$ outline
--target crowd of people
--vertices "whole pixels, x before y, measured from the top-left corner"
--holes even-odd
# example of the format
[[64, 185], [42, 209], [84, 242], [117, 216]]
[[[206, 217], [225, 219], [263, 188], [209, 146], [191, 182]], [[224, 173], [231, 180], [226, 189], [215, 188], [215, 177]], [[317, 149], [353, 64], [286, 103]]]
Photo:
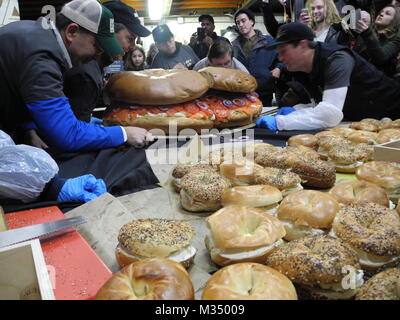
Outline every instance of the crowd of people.
[[[124, 70], [138, 71], [150, 68], [177, 69], [199, 69], [208, 66], [240, 69], [254, 76], [258, 85], [257, 92], [265, 107], [274, 103], [284, 108], [275, 116], [265, 116], [256, 121], [259, 127], [271, 130], [299, 130], [320, 129], [336, 125], [343, 120], [358, 120], [364, 118], [398, 117], [400, 96], [400, 9], [397, 1], [321, 0], [280, 0], [287, 19], [279, 23], [268, 0], [260, 1], [268, 36], [255, 28], [256, 16], [251, 10], [243, 8], [234, 13], [234, 22], [238, 37], [232, 42], [216, 33], [214, 18], [207, 14], [199, 16], [199, 26], [186, 45], [177, 41], [167, 24], [159, 24], [151, 31], [142, 25], [136, 10], [120, 1], [114, 0], [101, 4], [96, 1], [73, 0], [64, 5], [54, 22], [41, 17], [36, 21], [19, 21], [0, 27], [0, 40], [8, 46], [0, 46], [0, 93], [2, 100], [0, 111], [0, 129], [7, 133], [17, 144], [24, 143], [46, 150], [57, 162], [62, 172], [63, 167], [71, 168], [79, 159], [82, 171], [65, 174], [64, 178], [71, 178], [92, 172], [99, 178], [104, 178], [108, 190], [118, 190], [129, 181], [132, 190], [139, 187], [155, 184], [157, 180], [150, 168], [142, 169], [131, 178], [121, 175], [120, 182], [110, 181], [100, 167], [114, 168], [116, 156], [127, 172], [132, 172], [131, 151], [139, 162], [134, 164], [138, 169], [146, 156], [140, 150], [154, 140], [147, 130], [138, 127], [102, 126], [102, 120], [93, 117], [93, 110], [101, 99], [104, 82], [104, 68], [117, 60], [123, 60]], [[349, 4], [361, 10], [354, 28], [343, 17], [342, 7]], [[154, 41], [147, 53], [138, 40], [151, 35]], [[99, 167], [88, 172], [85, 162], [92, 164], [99, 160]], [[124, 145], [126, 149], [122, 159], [118, 148]], [[102, 152], [107, 152], [108, 167], [104, 163]]]

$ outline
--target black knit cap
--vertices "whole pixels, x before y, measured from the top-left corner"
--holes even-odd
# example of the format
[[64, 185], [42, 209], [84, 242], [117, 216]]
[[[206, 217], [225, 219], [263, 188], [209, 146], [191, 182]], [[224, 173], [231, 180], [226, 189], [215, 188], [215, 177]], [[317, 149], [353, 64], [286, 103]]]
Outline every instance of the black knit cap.
[[201, 14], [203, 15], [199, 16], [198, 20], [200, 23], [203, 19], [207, 19], [214, 24], [214, 20], [212, 16], [207, 14]]
[[249, 9], [244, 8], [240, 9], [235, 13], [234, 17], [235, 25], [236, 23], [236, 19], [238, 15], [242, 14], [246, 14], [250, 20], [252, 20], [255, 24], [255, 17], [254, 13]]
[[279, 27], [276, 38], [274, 43], [267, 47], [267, 49], [275, 49], [278, 45], [303, 40], [314, 40], [315, 35], [311, 28], [310, 28], [305, 24], [297, 22], [288, 23], [283, 25]]

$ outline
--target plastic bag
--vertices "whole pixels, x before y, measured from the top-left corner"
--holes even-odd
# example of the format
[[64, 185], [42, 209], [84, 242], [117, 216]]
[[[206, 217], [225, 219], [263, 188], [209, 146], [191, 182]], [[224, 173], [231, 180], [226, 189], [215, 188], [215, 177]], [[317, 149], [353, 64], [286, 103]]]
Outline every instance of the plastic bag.
[[7, 146], [11, 146], [15, 145], [14, 141], [12, 139], [9, 135], [4, 132], [0, 130], [0, 148], [3, 147]]
[[13, 146], [0, 147], [0, 198], [16, 199], [25, 202], [30, 202], [36, 200], [39, 196], [48, 182], [57, 174], [59, 169], [57, 164], [50, 155], [41, 149], [25, 145], [11, 145]]

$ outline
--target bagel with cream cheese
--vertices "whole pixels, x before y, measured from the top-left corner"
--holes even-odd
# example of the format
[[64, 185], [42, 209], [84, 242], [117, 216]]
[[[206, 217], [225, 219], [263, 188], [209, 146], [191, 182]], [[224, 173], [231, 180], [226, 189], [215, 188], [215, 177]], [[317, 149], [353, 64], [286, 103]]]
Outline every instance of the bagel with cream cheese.
[[284, 225], [286, 231], [285, 240], [291, 241], [309, 235], [327, 234], [331, 227], [334, 218], [336, 214], [340, 209], [339, 203], [331, 196], [329, 194], [313, 190], [303, 190], [294, 192], [286, 196], [281, 203], [277, 211], [277, 216]]
[[385, 190], [381, 187], [373, 183], [365, 181], [348, 181], [335, 185], [328, 193], [333, 196], [340, 204], [345, 205], [363, 203], [373, 202], [389, 208], [389, 199], [387, 194]]
[[271, 215], [275, 215], [277, 207], [282, 199], [282, 195], [281, 191], [277, 188], [269, 185], [252, 185], [248, 186], [237, 186], [229, 189], [225, 189], [222, 194], [221, 201], [224, 207], [231, 205], [240, 205], [250, 207], [254, 207], [259, 209]]
[[195, 233], [194, 228], [187, 222], [178, 220], [158, 219], [139, 219], [126, 224], [122, 226], [119, 232], [118, 239], [119, 243], [115, 252], [117, 261], [121, 268], [133, 262], [144, 259], [157, 257], [170, 259], [180, 263], [187, 268], [192, 264], [196, 250], [190, 243]]
[[378, 185], [385, 189], [389, 197], [394, 203], [398, 203], [400, 195], [400, 165], [399, 163], [384, 161], [371, 161], [364, 164], [356, 170], [356, 177], [360, 180], [364, 180]]
[[400, 217], [396, 212], [388, 208], [375, 203], [365, 203], [361, 204], [354, 204], [343, 207], [337, 214], [332, 225], [331, 235], [339, 238], [356, 251], [359, 257], [360, 264], [366, 269], [376, 269], [396, 263], [400, 256]]
[[205, 243], [211, 257], [212, 261], [221, 266], [225, 266], [233, 263], [246, 262], [256, 262], [263, 263], [268, 255], [278, 246], [284, 243], [282, 238], [285, 234], [285, 230], [282, 224], [277, 218], [267, 214], [255, 208], [232, 205], [223, 208], [206, 218], [207, 225], [209, 232], [205, 239]]
[[[288, 277], [298, 288], [307, 292], [312, 298], [321, 299], [350, 299], [356, 294], [357, 290], [363, 283], [363, 273], [358, 262], [358, 255], [342, 241], [326, 235], [318, 235], [314, 236], [308, 236], [285, 244], [279, 247], [272, 253], [268, 257], [265, 264], [275, 269]], [[343, 286], [344, 276], [345, 278], [347, 270], [353, 270], [355, 275], [354, 288]]]

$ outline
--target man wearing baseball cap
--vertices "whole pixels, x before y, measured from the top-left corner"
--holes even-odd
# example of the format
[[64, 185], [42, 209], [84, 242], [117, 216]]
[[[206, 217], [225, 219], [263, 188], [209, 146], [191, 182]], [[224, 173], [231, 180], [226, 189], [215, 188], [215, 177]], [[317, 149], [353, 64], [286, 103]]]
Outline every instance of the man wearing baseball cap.
[[285, 108], [275, 116], [264, 116], [257, 121], [257, 126], [273, 130], [310, 130], [336, 126], [344, 119], [350, 121], [357, 121], [366, 118], [398, 117], [400, 96], [400, 84], [388, 77], [356, 53], [346, 47], [333, 44], [327, 44], [313, 41], [315, 33], [305, 24], [295, 22], [283, 25], [279, 28], [275, 43], [268, 48], [272, 49], [277, 48], [279, 59], [284, 63], [286, 68], [291, 74], [292, 80], [301, 83], [309, 95], [309, 104], [298, 104], [291, 108]]
[[174, 37], [167, 24], [162, 24], [157, 26], [152, 31], [153, 38], [157, 47], [159, 51], [152, 61], [151, 68], [176, 69], [192, 69], [199, 59], [191, 47], [187, 45], [184, 45], [179, 42], [175, 41]]
[[73, 66], [79, 66], [93, 59], [104, 52], [111, 55], [119, 54], [122, 50], [114, 36], [114, 24], [112, 12], [94, 0], [74, 0], [65, 5], [58, 16], [55, 25], [42, 17], [35, 21], [19, 21], [8, 24], [0, 28], [0, 41], [4, 44], [0, 48], [0, 94], [2, 101], [0, 108], [0, 128], [12, 136], [16, 142], [20, 143], [25, 132], [30, 127], [24, 127], [24, 123], [33, 123], [38, 133], [45, 141], [47, 145], [62, 152], [75, 151], [95, 150], [117, 146], [127, 143], [141, 146], [146, 144], [146, 139], [151, 138], [146, 130], [132, 127], [103, 127], [81, 122], [74, 115], [68, 100], [63, 91], [63, 73]]
[[120, 56], [112, 56], [105, 53], [81, 67], [75, 67], [67, 71], [64, 75], [64, 93], [69, 98], [72, 109], [78, 119], [86, 122], [95, 121], [100, 121], [92, 117], [93, 110], [101, 99], [104, 82], [104, 67], [109, 65], [115, 60], [121, 60], [123, 55], [134, 48], [137, 37], [147, 37], [152, 33], [141, 24], [137, 11], [129, 6], [119, 1], [113, 0], [102, 4], [111, 11], [114, 17], [115, 27], [115, 36], [124, 51]]

